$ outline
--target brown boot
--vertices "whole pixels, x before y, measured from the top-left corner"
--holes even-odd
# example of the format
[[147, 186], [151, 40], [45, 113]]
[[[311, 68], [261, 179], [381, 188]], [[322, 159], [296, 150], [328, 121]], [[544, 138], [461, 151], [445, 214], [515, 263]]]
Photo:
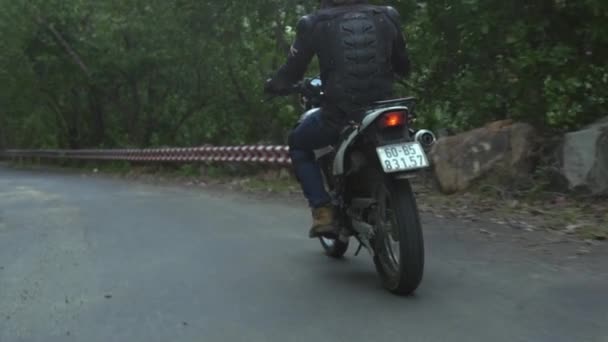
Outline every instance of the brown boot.
[[313, 225], [309, 233], [309, 237], [312, 238], [329, 235], [335, 235], [337, 229], [334, 224], [334, 208], [330, 205], [326, 206], [312, 209]]

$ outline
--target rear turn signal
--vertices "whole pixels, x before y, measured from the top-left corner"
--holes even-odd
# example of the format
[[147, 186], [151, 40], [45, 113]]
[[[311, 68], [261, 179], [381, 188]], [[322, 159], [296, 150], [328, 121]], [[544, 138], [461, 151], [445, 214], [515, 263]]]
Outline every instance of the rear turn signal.
[[383, 116], [380, 122], [380, 123], [383, 128], [387, 128], [403, 126], [405, 124], [406, 120], [406, 113], [404, 112], [388, 112], [383, 115]]

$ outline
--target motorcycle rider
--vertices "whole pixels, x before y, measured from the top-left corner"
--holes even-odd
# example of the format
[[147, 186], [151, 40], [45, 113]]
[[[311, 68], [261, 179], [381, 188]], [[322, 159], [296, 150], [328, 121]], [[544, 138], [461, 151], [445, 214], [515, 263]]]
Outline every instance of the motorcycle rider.
[[393, 7], [369, 5], [366, 0], [321, 0], [319, 10], [300, 19], [297, 25], [295, 40], [291, 48], [286, 62], [265, 85], [265, 92], [286, 96], [293, 85], [302, 79], [314, 55], [318, 57], [323, 85], [324, 99], [319, 112], [315, 115], [310, 115], [291, 132], [288, 141], [290, 153], [296, 176], [312, 210], [313, 224], [309, 234], [311, 238], [333, 235], [336, 231], [333, 207], [330, 196], [325, 189], [320, 167], [315, 159], [314, 150], [337, 143], [341, 132], [351, 121], [359, 122], [367, 106], [374, 102], [391, 98], [395, 76], [404, 77], [409, 73], [410, 65], [405, 42], [400, 26], [400, 15]]

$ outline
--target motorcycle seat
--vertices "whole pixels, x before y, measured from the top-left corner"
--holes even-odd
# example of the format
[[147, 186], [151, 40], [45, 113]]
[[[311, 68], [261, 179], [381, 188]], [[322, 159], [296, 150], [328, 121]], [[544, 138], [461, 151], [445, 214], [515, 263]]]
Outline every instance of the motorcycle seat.
[[413, 102], [417, 99], [413, 97], [404, 97], [406, 98], [401, 98], [386, 100], [373, 102], [371, 105], [372, 108], [379, 107], [384, 107], [397, 106], [406, 105], [409, 103]]

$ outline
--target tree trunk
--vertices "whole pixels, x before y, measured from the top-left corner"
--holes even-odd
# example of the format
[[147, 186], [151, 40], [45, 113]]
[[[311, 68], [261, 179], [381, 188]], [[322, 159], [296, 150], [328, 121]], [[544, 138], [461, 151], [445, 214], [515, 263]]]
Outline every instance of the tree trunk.
[[92, 86], [89, 90], [89, 104], [92, 115], [92, 123], [91, 127], [92, 131], [92, 138], [91, 145], [96, 147], [100, 147], [104, 143], [105, 139], [105, 121], [103, 103], [100, 99], [102, 95], [99, 93], [101, 93], [96, 86]]
[[47, 27], [54, 37], [71, 57], [75, 64], [77, 64], [89, 79], [91, 74], [87, 66], [72, 46], [71, 46], [54, 26], [53, 24], [45, 21], [42, 17], [38, 16], [37, 20], [39, 24]]
[[0, 113], [0, 151], [6, 149], [7, 143], [8, 138], [5, 133], [6, 131], [6, 127], [5, 129], [6, 124], [5, 115], [2, 113]]

